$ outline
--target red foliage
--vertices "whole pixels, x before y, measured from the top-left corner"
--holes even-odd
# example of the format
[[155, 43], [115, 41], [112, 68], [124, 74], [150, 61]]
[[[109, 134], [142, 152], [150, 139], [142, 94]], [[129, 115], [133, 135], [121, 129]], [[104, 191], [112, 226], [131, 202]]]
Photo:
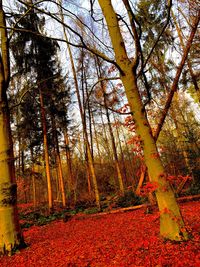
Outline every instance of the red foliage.
[[169, 241], [165, 242], [159, 237], [159, 213], [149, 214], [145, 214], [145, 209], [136, 210], [131, 212], [114, 214], [92, 217], [80, 220], [75, 220], [76, 215], [72, 220], [65, 223], [61, 221], [54, 222], [48, 225], [38, 227], [34, 226], [23, 232], [29, 247], [11, 257], [7, 256], [0, 258], [0, 267], [47, 267], [68, 267], [82, 267], [86, 266], [111, 267], [141, 266], [179, 267], [183, 266], [192, 267], [196, 267], [200, 266], [200, 216], [200, 202], [182, 204], [182, 209], [183, 215], [186, 221], [186, 225], [190, 225], [189, 231], [193, 234], [193, 239], [187, 242], [175, 243]]
[[140, 195], [143, 196], [147, 196], [149, 193], [153, 193], [158, 187], [158, 183], [156, 182], [147, 182], [146, 185], [143, 186], [140, 191]]

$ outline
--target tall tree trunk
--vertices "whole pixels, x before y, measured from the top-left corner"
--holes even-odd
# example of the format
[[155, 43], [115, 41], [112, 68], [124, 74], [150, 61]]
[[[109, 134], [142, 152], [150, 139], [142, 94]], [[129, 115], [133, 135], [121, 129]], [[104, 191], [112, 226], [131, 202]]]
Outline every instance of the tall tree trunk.
[[[200, 89], [197, 82], [194, 72], [192, 68], [192, 67], [191, 63], [188, 57], [187, 59], [187, 63], [188, 67], [192, 80], [192, 82], [197, 93], [197, 96], [200, 103]], [[172, 15], [175, 25], [179, 38], [182, 49], [184, 50], [185, 48], [183, 37], [182, 33], [177, 21], [176, 17], [173, 12], [172, 10]]]
[[105, 92], [103, 92], [104, 98], [104, 104], [106, 111], [106, 115], [108, 123], [109, 131], [112, 145], [113, 153], [115, 161], [116, 171], [117, 169], [117, 174], [119, 185], [120, 192], [123, 196], [124, 194], [124, 187], [122, 174], [120, 168], [119, 162], [115, 140], [111, 124], [109, 113], [107, 105], [105, 96]]
[[93, 112], [91, 112], [91, 117], [94, 130], [95, 139], [97, 150], [98, 160], [99, 158], [100, 163], [102, 163], [101, 155], [100, 150], [99, 142], [96, 128], [96, 124], [94, 118]]
[[176, 72], [176, 74], [174, 79], [166, 102], [160, 120], [156, 129], [156, 131], [154, 134], [154, 138], [157, 140], [160, 133], [166, 117], [168, 113], [169, 109], [171, 105], [174, 94], [177, 90], [178, 86], [178, 84], [181, 74], [189, 53], [196, 31], [197, 30], [200, 19], [200, 8], [198, 14], [198, 15], [195, 19], [192, 27], [186, 44], [183, 53], [182, 58]]
[[86, 148], [85, 154], [86, 168], [87, 185], [88, 189], [88, 193], [91, 198], [91, 191], [92, 193], [91, 189], [92, 191], [91, 186], [91, 179], [90, 168], [88, 159], [87, 146], [86, 146], [85, 150]]
[[114, 10], [110, 0], [98, 0], [101, 7], [107, 23], [109, 32], [115, 55], [116, 62], [120, 69], [121, 80], [122, 80], [126, 93], [134, 121], [136, 126], [136, 132], [140, 139], [142, 148], [144, 153], [144, 159], [152, 182], [157, 184], [156, 196], [160, 212], [160, 234], [165, 238], [178, 241], [188, 238], [186, 230], [184, 229], [184, 225], [180, 211], [173, 192], [167, 180], [166, 174], [157, 150], [156, 143], [152, 134], [151, 128], [147, 119], [145, 110], [141, 101], [136, 76], [136, 62], [129, 60], [126, 52], [123, 38], [121, 34], [117, 15]]
[[[7, 102], [7, 100], [1, 98], [0, 103], [0, 219], [0, 253], [4, 254], [9, 253], [15, 248], [22, 242], [22, 236], [20, 230], [18, 215], [17, 210], [17, 187], [15, 178], [14, 161], [13, 148], [12, 146], [9, 113]], [[0, 90], [2, 90], [2, 84], [0, 80]]]
[[[174, 122], [176, 131], [177, 133], [177, 138], [179, 143], [178, 146], [179, 146], [182, 153], [183, 158], [185, 163], [185, 165], [190, 175], [193, 177], [193, 171], [192, 169], [188, 157], [189, 159], [188, 152], [188, 146], [185, 140], [185, 144], [184, 145], [182, 141], [179, 140], [182, 140], [183, 135], [180, 129], [180, 125], [176, 117], [174, 110], [172, 105], [171, 112], [172, 118]], [[176, 92], [173, 101], [174, 99], [173, 103], [176, 107], [179, 106], [178, 93]], [[180, 193], [180, 191], [178, 190], [179, 192], [176, 193]], [[181, 145], [179, 144], [182, 143]]]
[[94, 167], [90, 165], [89, 158], [89, 154], [90, 152], [91, 156], [93, 162], [93, 158], [92, 147], [89, 142], [89, 138], [87, 128], [86, 110], [85, 101], [85, 95], [84, 84], [85, 86], [84, 79], [84, 66], [83, 62], [84, 58], [83, 54], [83, 50], [81, 50], [81, 80], [82, 102], [81, 104], [81, 99], [79, 94], [79, 90], [76, 91], [79, 104], [79, 107], [82, 121], [83, 131], [84, 149], [85, 153], [86, 169], [87, 178], [88, 190], [89, 195], [91, 196], [92, 185], [91, 184], [91, 179], [92, 175], [91, 168], [93, 168]]
[[[55, 175], [56, 191], [56, 201], [58, 201], [59, 203], [61, 194], [60, 187], [59, 175], [58, 164], [56, 154], [55, 142], [54, 141], [53, 148], [53, 152], [55, 163]], [[53, 180], [52, 183], [53, 185]]]
[[63, 130], [64, 134], [65, 149], [66, 157], [67, 167], [68, 177], [67, 182], [68, 186], [68, 190], [71, 194], [71, 191], [74, 191], [74, 181], [72, 167], [72, 160], [70, 151], [69, 142], [69, 138], [67, 129], [65, 129]]
[[5, 254], [10, 253], [19, 246], [23, 243], [23, 237], [20, 228], [17, 207], [17, 188], [15, 176], [14, 158], [13, 151], [13, 147], [10, 124], [10, 116], [6, 92], [8, 88], [10, 75], [8, 41], [6, 27], [5, 14], [3, 10], [2, 4], [2, 0], [0, 0], [0, 67], [0, 254]]
[[[91, 112], [90, 101], [89, 97], [88, 88], [86, 74], [83, 66], [83, 78], [85, 86], [85, 90], [87, 98], [87, 105], [88, 113], [89, 121], [88, 119], [89, 123], [90, 143], [91, 153], [93, 161], [94, 161], [94, 156], [93, 145], [93, 141], [92, 126]], [[83, 103], [84, 107], [85, 105], [85, 100]], [[83, 108], [86, 109], [86, 107]], [[86, 116], [85, 119], [86, 121]]]
[[112, 160], [112, 155], [111, 155], [112, 153], [111, 152], [109, 140], [107, 135], [106, 128], [104, 120], [102, 107], [100, 107], [100, 113], [101, 123], [103, 130], [103, 132], [105, 140], [105, 144], [104, 149], [106, 153], [107, 154], [109, 159]]
[[120, 151], [122, 164], [123, 173], [124, 175], [125, 185], [128, 186], [127, 175], [125, 163], [124, 154], [122, 147], [120, 136], [120, 133], [117, 125], [116, 125], [117, 121], [115, 116], [113, 113], [113, 116], [116, 127], [116, 131], [118, 139]]
[[[123, 127], [125, 126], [121, 126], [120, 128], [122, 136], [123, 136], [124, 143], [125, 145], [126, 153], [128, 157], [128, 160], [131, 167], [133, 163], [133, 157], [131, 157], [131, 152], [130, 154], [129, 148], [127, 144], [127, 140], [126, 140], [124, 131]], [[131, 177], [131, 182], [133, 189], [134, 190], [136, 182], [136, 178], [133, 170], [131, 169], [133, 168], [128, 168], [129, 172], [129, 176]]]
[[31, 163], [32, 165], [31, 170], [32, 186], [33, 204], [35, 210], [36, 208], [36, 188], [35, 173], [35, 168], [34, 157], [33, 150], [32, 146], [30, 150], [31, 158]]
[[44, 152], [45, 166], [47, 182], [48, 200], [49, 211], [51, 212], [53, 208], [53, 202], [52, 189], [51, 176], [50, 172], [49, 155], [47, 137], [47, 132], [46, 117], [44, 105], [43, 96], [41, 89], [40, 88], [40, 93], [39, 91], [40, 97], [40, 104], [41, 114], [41, 118], [43, 133], [43, 140]]
[[[88, 161], [93, 184], [94, 188], [95, 196], [96, 200], [96, 204], [99, 210], [101, 209], [100, 203], [100, 199], [98, 187], [97, 182], [92, 155], [89, 143], [86, 129], [86, 125], [84, 119], [83, 109], [81, 104], [81, 100], [79, 90], [77, 77], [75, 67], [73, 58], [70, 46], [68, 42], [68, 39], [65, 27], [63, 25], [63, 28], [65, 39], [67, 43], [67, 48], [69, 53], [70, 61], [74, 79], [76, 92], [80, 113], [82, 123], [83, 127], [84, 136], [86, 145], [86, 149], [88, 157]], [[62, 10], [60, 10], [61, 19], [64, 23], [64, 19], [63, 15]], [[58, 3], [62, 3], [62, 1], [61, 0], [57, 0], [60, 2]]]
[[[119, 185], [120, 192], [123, 196], [124, 194], [124, 189], [123, 178], [120, 167], [119, 162], [115, 140], [111, 124], [109, 112], [107, 104], [106, 96], [106, 92], [105, 91], [103, 82], [101, 82], [101, 88], [103, 96], [103, 101], [106, 112], [106, 116], [108, 124], [109, 131], [111, 140], [112, 148], [114, 157], [115, 165], [116, 168], [118, 181]], [[102, 74], [101, 73], [101, 67], [98, 58], [96, 60], [96, 67], [97, 71], [98, 79], [101, 79]]]
[[22, 150], [21, 153], [21, 175], [22, 173], [21, 178], [22, 176], [24, 186], [23, 187], [24, 191], [23, 189], [24, 193], [24, 202], [27, 203], [27, 196], [26, 187], [26, 183], [29, 181], [26, 181], [25, 176], [25, 165], [24, 154], [24, 150]]
[[57, 132], [55, 119], [52, 116], [52, 123], [54, 139], [55, 148], [56, 158], [56, 165], [58, 169], [58, 174], [60, 187], [62, 199], [62, 203], [63, 207], [66, 207], [66, 198], [65, 189], [63, 173], [61, 160], [60, 153], [59, 145], [58, 140], [58, 136]]

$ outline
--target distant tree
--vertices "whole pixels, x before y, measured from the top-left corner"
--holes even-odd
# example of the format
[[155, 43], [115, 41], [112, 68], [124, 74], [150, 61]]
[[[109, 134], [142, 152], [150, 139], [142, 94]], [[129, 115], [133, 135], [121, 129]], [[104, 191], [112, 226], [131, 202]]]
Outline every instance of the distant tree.
[[[61, 116], [57, 108], [60, 95], [58, 93], [59, 87], [64, 87], [64, 81], [61, 76], [61, 71], [59, 67], [57, 55], [58, 44], [50, 39], [42, 36], [32, 34], [31, 32], [39, 33], [43, 28], [45, 21], [44, 17], [39, 17], [33, 9], [28, 7], [25, 11], [23, 7], [21, 7], [23, 11], [27, 13], [17, 24], [16, 28], [29, 30], [25, 35], [23, 31], [15, 32], [14, 34], [12, 45], [12, 51], [18, 70], [18, 74], [29, 77], [30, 93], [36, 97], [32, 101], [36, 100], [38, 112], [35, 119], [38, 124], [38, 114], [41, 118], [39, 124], [43, 133], [43, 144], [45, 164], [47, 181], [49, 210], [51, 210], [53, 206], [52, 181], [50, 170], [50, 163], [49, 154], [51, 142], [50, 141], [51, 129], [53, 126], [53, 131], [54, 141], [57, 140], [57, 126], [54, 117]], [[63, 205], [66, 206], [64, 183], [61, 167], [58, 144], [55, 144], [55, 147], [59, 177], [61, 188]], [[33, 1], [26, 2], [31, 6]], [[23, 101], [28, 100], [25, 97]], [[16, 21], [18, 18], [16, 14]]]
[[[89, 192], [91, 187], [90, 182], [90, 176], [91, 176], [93, 184], [96, 202], [97, 206], [99, 210], [101, 209], [99, 191], [97, 181], [92, 154], [91, 148], [89, 142], [89, 137], [88, 137], [86, 121], [84, 112], [84, 108], [81, 101], [80, 90], [78, 82], [77, 74], [76, 70], [73, 56], [70, 45], [68, 43], [68, 38], [66, 29], [63, 27], [64, 34], [65, 40], [67, 43], [67, 47], [69, 54], [71, 66], [74, 82], [76, 95], [77, 97], [80, 114], [83, 131], [84, 142], [86, 150], [86, 159], [88, 174], [87, 172], [88, 180], [88, 184]], [[60, 15], [62, 23], [64, 24], [64, 15], [63, 17], [62, 9], [60, 9]], [[62, 1], [59, 1], [61, 8]], [[82, 75], [83, 73], [83, 68], [82, 70]], [[82, 82], [83, 84], [83, 79]]]

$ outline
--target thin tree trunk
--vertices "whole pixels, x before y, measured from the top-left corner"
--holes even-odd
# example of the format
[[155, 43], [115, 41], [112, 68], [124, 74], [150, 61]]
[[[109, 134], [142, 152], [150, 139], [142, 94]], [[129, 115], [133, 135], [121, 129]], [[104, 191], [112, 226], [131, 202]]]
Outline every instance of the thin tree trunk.
[[[88, 91], [87, 81], [85, 71], [83, 67], [83, 77], [85, 85], [85, 90], [87, 98], [87, 105], [89, 120], [89, 125], [90, 141], [91, 155], [94, 162], [94, 158], [93, 143], [93, 139], [92, 128], [91, 113], [90, 103]], [[84, 107], [85, 105], [85, 100], [83, 103]], [[83, 108], [86, 109], [86, 107]], [[85, 119], [86, 121], [86, 116]]]
[[157, 127], [156, 131], [154, 135], [155, 140], [157, 140], [160, 133], [166, 117], [168, 113], [173, 97], [175, 92], [177, 91], [179, 79], [181, 75], [184, 65], [187, 59], [188, 55], [190, 49], [200, 20], [200, 11], [199, 9], [198, 15], [195, 19], [195, 21], [190, 33], [187, 43], [183, 52], [182, 58], [180, 63], [177, 69], [177, 71], [169, 94], [161, 117]]
[[[181, 145], [180, 149], [181, 148], [182, 155], [184, 159], [185, 164], [188, 170], [190, 175], [193, 177], [193, 172], [191, 167], [189, 163], [188, 156], [187, 147], [187, 143], [185, 148], [185, 145]], [[182, 134], [179, 127], [179, 123], [174, 112], [173, 105], [171, 111], [172, 118], [174, 122], [176, 131], [177, 133], [177, 137], [178, 141], [182, 139]], [[177, 107], [179, 104], [177, 91], [173, 100], [174, 100], [174, 103], [173, 104]]]
[[[120, 153], [121, 155], [122, 165], [124, 177], [125, 182], [126, 186], [128, 186], [127, 173], [125, 164], [124, 153], [122, 147], [120, 136], [119, 130], [117, 124], [116, 127], [116, 131], [119, 143]], [[114, 114], [113, 115], [113, 116], [115, 124], [117, 123], [117, 121]]]
[[[88, 193], [91, 198], [91, 189], [92, 191], [91, 186], [91, 181], [90, 168], [88, 158], [88, 154], [86, 150], [85, 154], [86, 166], [86, 173], [87, 179]], [[86, 149], [87, 151], [87, 146]]]
[[[108, 126], [111, 140], [112, 147], [115, 163], [115, 165], [117, 173], [118, 180], [120, 192], [123, 196], [124, 194], [124, 189], [123, 178], [120, 167], [119, 162], [117, 151], [116, 147], [115, 140], [113, 132], [111, 125], [111, 124], [108, 107], [107, 105], [106, 94], [104, 87], [104, 85], [102, 81], [101, 84], [101, 88], [103, 96], [103, 100], [106, 113], [106, 117], [108, 122]], [[97, 57], [96, 62], [96, 67], [97, 71], [98, 79], [100, 79], [102, 75], [101, 76], [101, 71], [100, 64]]]
[[95, 121], [94, 118], [93, 112], [91, 112], [91, 117], [93, 125], [95, 138], [97, 149], [98, 158], [100, 162], [101, 164], [102, 162], [102, 157], [101, 156], [99, 143], [98, 138], [96, 127]]
[[49, 211], [51, 212], [53, 208], [53, 204], [52, 187], [51, 176], [50, 172], [49, 155], [48, 149], [47, 134], [46, 116], [45, 111], [43, 99], [43, 95], [41, 89], [40, 90], [40, 104], [41, 114], [41, 118], [43, 133], [43, 140], [44, 152], [45, 166], [47, 182], [48, 197], [48, 201]]
[[107, 106], [105, 96], [105, 92], [104, 94], [104, 103], [106, 111], [106, 113], [108, 124], [111, 140], [113, 151], [114, 158], [115, 160], [115, 164], [117, 172], [118, 179], [120, 192], [123, 196], [124, 194], [124, 187], [122, 174], [120, 169], [118, 155], [117, 156], [117, 151], [116, 147], [115, 140], [111, 125], [109, 113]]
[[[194, 85], [195, 90], [196, 90], [199, 101], [200, 103], [200, 89], [197, 82], [196, 78], [193, 71], [191, 63], [188, 57], [187, 59], [187, 63], [188, 67], [192, 80], [192, 81]], [[171, 11], [172, 15], [175, 25], [179, 38], [181, 46], [184, 51], [185, 47], [183, 39], [182, 33], [177, 21], [176, 17], [173, 12], [174, 11]]]
[[112, 160], [110, 148], [110, 145], [106, 130], [105, 122], [104, 121], [102, 108], [101, 106], [100, 110], [101, 124], [103, 128], [103, 131], [105, 139], [105, 144], [104, 149], [110, 160]]
[[[131, 158], [130, 152], [128, 147], [127, 142], [126, 140], [124, 131], [123, 127], [124, 126], [120, 127], [120, 129], [122, 133], [123, 138], [126, 150], [126, 151], [128, 158], [130, 166], [132, 166], [133, 162], [133, 158]], [[132, 168], [129, 168], [129, 172], [131, 179], [132, 177], [131, 182], [133, 189], [136, 183], [136, 181], [134, 173], [132, 170]]]
[[[67, 42], [67, 47], [69, 54], [71, 65], [72, 70], [75, 84], [76, 94], [77, 96], [80, 113], [82, 124], [83, 126], [84, 136], [86, 144], [86, 149], [88, 156], [88, 161], [90, 169], [91, 177], [92, 175], [92, 180], [94, 188], [95, 196], [96, 200], [96, 204], [99, 210], [101, 209], [100, 203], [100, 199], [97, 182], [94, 166], [93, 159], [92, 161], [92, 156], [89, 144], [87, 133], [84, 120], [83, 108], [82, 107], [81, 102], [78, 85], [78, 81], [77, 79], [75, 67], [73, 58], [70, 46], [68, 43], [68, 39], [65, 27], [63, 25], [63, 30], [66, 42]], [[62, 10], [60, 10], [61, 20], [64, 21]], [[63, 1], [59, 0], [59, 3], [63, 3], [61, 2]]]
[[63, 207], [66, 207], [66, 200], [65, 189], [63, 173], [61, 160], [59, 147], [58, 138], [57, 132], [56, 125], [54, 118], [52, 118], [52, 124], [54, 135], [55, 150], [56, 154], [56, 159], [57, 165], [56, 163], [58, 170], [58, 174], [60, 187], [62, 199], [62, 203]]
[[67, 167], [68, 173], [67, 185], [68, 183], [68, 190], [70, 193], [71, 194], [72, 189], [74, 193], [74, 179], [72, 169], [72, 162], [70, 150], [69, 143], [69, 138], [68, 133], [66, 128], [64, 131], [65, 150], [66, 156]]
[[135, 192], [137, 194], [135, 195], [140, 195], [142, 185], [145, 179], [146, 172], [147, 170], [146, 166], [141, 166], [141, 172], [138, 184]]
[[35, 174], [34, 159], [33, 152], [33, 148], [30, 149], [31, 155], [32, 168], [31, 170], [32, 186], [33, 202], [34, 209], [36, 209], [36, 187]]
[[89, 161], [89, 157], [88, 153], [91, 153], [92, 161], [93, 159], [91, 147], [89, 143], [89, 139], [87, 129], [86, 111], [85, 102], [84, 78], [84, 74], [83, 55], [83, 49], [81, 52], [81, 79], [82, 103], [84, 104], [81, 104], [81, 100], [79, 93], [79, 90], [77, 90], [77, 97], [80, 101], [78, 101], [79, 103], [80, 112], [82, 120], [83, 130], [84, 149], [85, 151], [86, 170], [87, 177], [88, 191], [90, 198], [91, 196], [91, 192], [92, 188], [91, 183], [91, 175], [92, 177], [91, 171], [91, 167]]
[[59, 202], [61, 198], [60, 184], [59, 175], [58, 165], [57, 158], [56, 150], [55, 146], [55, 142], [54, 141], [53, 148], [53, 152], [55, 163], [55, 175], [56, 191], [56, 201]]
[[22, 163], [21, 168], [21, 170], [22, 176], [21, 176], [23, 180], [24, 186], [23, 185], [24, 197], [24, 202], [27, 203], [27, 198], [26, 187], [26, 183], [29, 181], [26, 181], [25, 176], [25, 169], [24, 156], [24, 152], [22, 149], [21, 154], [21, 159], [22, 157], [21, 163], [22, 161], [21, 165]]

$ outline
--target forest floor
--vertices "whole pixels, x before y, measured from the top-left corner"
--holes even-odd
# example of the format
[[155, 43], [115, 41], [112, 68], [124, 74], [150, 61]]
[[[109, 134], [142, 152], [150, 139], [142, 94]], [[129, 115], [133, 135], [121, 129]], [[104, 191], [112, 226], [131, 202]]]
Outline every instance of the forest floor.
[[57, 220], [42, 226], [32, 226], [23, 230], [25, 241], [29, 246], [12, 256], [5, 256], [0, 259], [0, 267], [42, 267], [90, 267], [94, 266], [99, 267], [123, 267], [127, 266], [178, 267], [182, 266], [193, 267], [200, 267], [200, 201], [192, 202], [181, 204], [181, 208], [188, 231], [193, 238], [187, 242], [176, 243], [162, 240], [159, 236], [159, 212], [154, 210], [153, 214], [147, 214], [145, 208], [122, 213], [118, 213], [99, 216], [83, 216], [78, 214], [72, 217], [69, 221]]

